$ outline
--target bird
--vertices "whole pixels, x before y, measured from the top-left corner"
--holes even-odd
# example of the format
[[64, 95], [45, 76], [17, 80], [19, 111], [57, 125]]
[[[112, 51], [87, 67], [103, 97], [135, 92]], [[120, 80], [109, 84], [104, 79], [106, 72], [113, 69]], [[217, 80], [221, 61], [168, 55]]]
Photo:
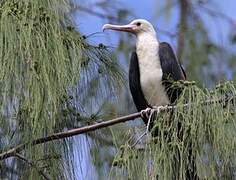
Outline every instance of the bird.
[[145, 124], [148, 125], [148, 117], [147, 112], [150, 112], [150, 109], [154, 107], [161, 107], [169, 105], [175, 103], [181, 94], [181, 88], [177, 88], [173, 86], [173, 82], [181, 80], [186, 80], [186, 74], [183, 67], [178, 60], [170, 44], [166, 42], [161, 42], [157, 39], [157, 35], [155, 30], [152, 24], [148, 21], [144, 19], [136, 19], [125, 25], [105, 24], [102, 26], [103, 31], [107, 30], [111, 30], [127, 32], [134, 34], [136, 37], [136, 51], [132, 52], [130, 60], [129, 71], [129, 85], [132, 97], [137, 110], [142, 112], [142, 118]]
[[[150, 123], [150, 108], [167, 106], [176, 103], [182, 92], [182, 87], [174, 86], [174, 82], [179, 81], [186, 81], [186, 73], [183, 67], [177, 58], [175, 53], [170, 44], [166, 42], [160, 42], [157, 38], [156, 32], [152, 24], [148, 21], [144, 19], [136, 19], [125, 25], [106, 24], [102, 26], [103, 31], [108, 29], [118, 31], [130, 32], [136, 36], [136, 51], [132, 52], [130, 60], [129, 71], [129, 85], [132, 97], [138, 111], [141, 111], [142, 119], [147, 126], [147, 130], [151, 129], [153, 125], [153, 122]], [[191, 144], [187, 155], [191, 166], [186, 171], [186, 179], [191, 180], [195, 180], [199, 179], [196, 172], [195, 155], [193, 156]], [[183, 140], [181, 133], [181, 123], [178, 123], [178, 133], [180, 139]], [[178, 151], [176, 157], [180, 157]], [[173, 165], [177, 164], [174, 160]]]

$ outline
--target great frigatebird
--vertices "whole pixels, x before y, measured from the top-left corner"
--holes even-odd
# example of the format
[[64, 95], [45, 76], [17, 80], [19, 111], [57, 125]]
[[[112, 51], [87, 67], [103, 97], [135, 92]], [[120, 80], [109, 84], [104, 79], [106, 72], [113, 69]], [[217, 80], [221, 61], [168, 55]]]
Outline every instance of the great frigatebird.
[[[182, 91], [182, 88], [173, 86], [173, 82], [186, 79], [186, 74], [180, 63], [177, 58], [173, 50], [169, 44], [165, 42], [159, 42], [156, 37], [156, 32], [154, 28], [151, 23], [146, 20], [142, 19], [137, 19], [126, 25], [119, 25], [105, 24], [102, 30], [109, 29], [128, 32], [135, 34], [137, 38], [136, 45], [136, 52], [133, 52], [131, 57], [129, 69], [129, 83], [130, 89], [133, 99], [138, 111], [141, 111], [145, 109], [151, 108], [154, 106], [163, 106], [175, 103]], [[195, 157], [192, 153], [192, 148], [190, 144], [188, 158], [190, 163], [190, 167], [186, 171], [186, 179], [191, 180], [199, 179], [196, 173]], [[145, 124], [148, 124], [148, 115], [145, 116], [147, 117], [143, 117]]]
[[[159, 42], [157, 39], [155, 30], [151, 23], [146, 20], [142, 19], [137, 19], [126, 25], [120, 25], [106, 24], [103, 26], [103, 30], [110, 29], [112, 30], [129, 32], [135, 34], [137, 39], [136, 44], [136, 52], [133, 52], [131, 57], [129, 69], [129, 84], [131, 93], [135, 104], [138, 111], [141, 111], [147, 108], [151, 108], [154, 106], [163, 106], [168, 105], [174, 103], [177, 99], [181, 92], [181, 89], [173, 86], [172, 85], [174, 81], [182, 80], [186, 80], [186, 75], [182, 67], [178, 61], [175, 54], [173, 50], [169, 44], [165, 42]], [[142, 117], [146, 125], [148, 122], [148, 118]]]

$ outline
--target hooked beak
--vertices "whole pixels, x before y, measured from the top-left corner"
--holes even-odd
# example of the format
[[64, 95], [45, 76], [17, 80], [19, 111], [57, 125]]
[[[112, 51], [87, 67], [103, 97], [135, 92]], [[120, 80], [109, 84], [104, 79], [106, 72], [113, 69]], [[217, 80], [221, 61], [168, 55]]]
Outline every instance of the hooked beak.
[[125, 25], [117, 25], [109, 24], [105, 24], [102, 28], [104, 32], [106, 29], [116, 30], [117, 31], [121, 31], [133, 33], [135, 32], [135, 27], [137, 26], [129, 24]]

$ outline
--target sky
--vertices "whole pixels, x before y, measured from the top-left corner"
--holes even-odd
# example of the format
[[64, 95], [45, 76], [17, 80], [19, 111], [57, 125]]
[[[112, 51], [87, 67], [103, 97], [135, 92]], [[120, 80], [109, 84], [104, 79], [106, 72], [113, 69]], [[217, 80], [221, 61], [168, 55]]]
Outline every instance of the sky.
[[[161, 10], [163, 7], [163, 0], [147, 0], [143, 1], [131, 0], [117, 0], [121, 7], [129, 8], [136, 18], [143, 18], [149, 20], [154, 26], [157, 29], [165, 30], [172, 33], [176, 33], [176, 28], [178, 20], [178, 8], [173, 8], [170, 14], [163, 13]], [[98, 18], [94, 16], [89, 16], [88, 14], [75, 11], [73, 15], [77, 29], [85, 35], [88, 35], [97, 32], [101, 32], [93, 36], [88, 39], [90, 42], [95, 44], [102, 43], [115, 48], [118, 46], [118, 42], [120, 33], [118, 32], [111, 31], [103, 33], [102, 28], [103, 24], [107, 23], [106, 20]], [[89, 155], [89, 147], [86, 143], [84, 135], [78, 140], [84, 143], [77, 143], [76, 147], [80, 144], [80, 148], [75, 151], [81, 161], [77, 162], [78, 172], [79, 174], [78, 179], [92, 180], [97, 179], [97, 175], [94, 172], [94, 168], [91, 162], [91, 158]], [[223, 46], [228, 46], [228, 37], [231, 29], [232, 29], [228, 23], [219, 19], [218, 19], [217, 23], [211, 18], [205, 14], [201, 14], [206, 26], [210, 32], [210, 38], [215, 42]], [[211, 0], [212, 5], [208, 7], [221, 12], [235, 20], [235, 25], [236, 23], [236, 0]], [[176, 39], [171, 38], [161, 33], [157, 32], [157, 35], [160, 41], [168, 41], [176, 50]], [[78, 0], [84, 3], [90, 7], [90, 3], [99, 2], [99, 0], [92, 0], [86, 1]], [[236, 31], [236, 25], [235, 26], [235, 33]], [[132, 21], [133, 19], [128, 20]]]
[[[171, 32], [176, 33], [176, 27], [178, 20], [178, 8], [173, 8], [170, 14], [163, 13], [163, 9], [164, 5], [163, 0], [151, 0], [139, 1], [137, 4], [137, 0], [116, 0], [120, 5], [128, 9], [138, 18], [143, 18], [149, 20], [153, 24], [155, 28]], [[201, 15], [205, 22], [206, 26], [211, 31], [210, 36], [213, 41], [218, 43], [224, 46], [227, 45], [227, 39], [229, 32], [230, 27], [228, 23], [221, 19], [217, 19], [217, 22], [207, 15], [201, 12]], [[77, 11], [74, 15], [75, 23], [77, 24], [77, 28], [83, 33], [87, 35], [96, 32], [101, 32], [102, 25], [106, 23], [106, 20], [102, 19], [92, 16], [88, 16], [88, 14]], [[221, 12], [235, 20], [236, 25], [236, 10], [235, 12], [236, 4], [236, 0], [228, 0], [224, 1], [220, 0], [212, 0], [208, 7], [214, 10]], [[107, 32], [103, 33], [93, 36], [89, 39], [92, 43], [99, 43], [101, 42], [114, 47], [117, 47], [118, 45], [119, 32], [113, 32]], [[158, 38], [162, 41], [166, 41], [172, 44], [176, 49], [176, 43], [175, 39], [171, 39], [167, 36], [157, 31]], [[91, 0], [87, 2], [94, 3], [100, 0]], [[134, 19], [130, 19], [131, 22]]]

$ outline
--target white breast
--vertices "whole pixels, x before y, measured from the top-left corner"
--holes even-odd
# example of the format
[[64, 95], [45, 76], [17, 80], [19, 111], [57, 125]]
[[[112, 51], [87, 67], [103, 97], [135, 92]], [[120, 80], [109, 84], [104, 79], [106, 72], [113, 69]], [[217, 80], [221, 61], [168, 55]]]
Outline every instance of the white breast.
[[140, 81], [142, 90], [146, 100], [147, 100], [150, 105], [155, 106], [165, 105], [169, 104], [169, 100], [166, 93], [163, 85], [162, 84], [162, 75], [163, 75], [162, 71], [158, 54], [159, 43], [157, 41], [153, 40], [145, 42], [147, 43], [143, 42], [137, 41], [137, 53], [139, 62], [140, 74]]

